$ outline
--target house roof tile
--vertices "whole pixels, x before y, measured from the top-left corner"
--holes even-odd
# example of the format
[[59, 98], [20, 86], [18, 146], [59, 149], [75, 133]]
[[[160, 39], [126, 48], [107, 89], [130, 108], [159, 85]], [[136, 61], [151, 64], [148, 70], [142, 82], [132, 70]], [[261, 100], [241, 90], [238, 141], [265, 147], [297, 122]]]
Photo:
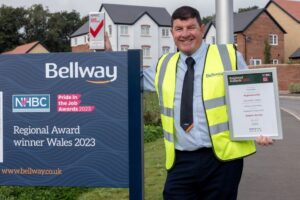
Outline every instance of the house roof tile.
[[272, 2], [273, 2], [277, 5], [282, 9], [296, 20], [299, 22], [300, 22], [300, 1], [298, 0], [272, 0]]
[[[102, 4], [100, 10], [101, 11], [105, 9], [107, 13], [115, 24], [124, 24], [131, 25], [133, 24], [144, 15], [147, 15], [159, 26], [171, 27], [171, 17], [167, 10], [164, 8], [160, 7], [156, 7], [136, 6], [130, 5], [110, 4]], [[70, 36], [73, 37], [81, 35], [88, 33], [88, 29], [89, 25], [87, 21], [84, 25], [83, 25]]]
[[30, 50], [32, 50], [35, 46], [39, 44], [38, 40], [33, 42], [18, 46], [12, 50], [10, 51], [5, 52], [2, 54], [24, 54], [30, 52]]
[[293, 59], [299, 59], [300, 57], [300, 48], [299, 48], [288, 58]]

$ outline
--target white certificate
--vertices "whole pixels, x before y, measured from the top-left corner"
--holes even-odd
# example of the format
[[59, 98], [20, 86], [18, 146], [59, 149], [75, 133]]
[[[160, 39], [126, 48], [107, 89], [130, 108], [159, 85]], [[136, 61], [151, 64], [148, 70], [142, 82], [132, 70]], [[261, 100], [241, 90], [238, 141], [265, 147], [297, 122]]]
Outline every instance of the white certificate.
[[226, 100], [228, 108], [229, 126], [232, 140], [245, 140], [254, 139], [261, 135], [270, 137], [274, 139], [282, 139], [282, 129], [279, 103], [277, 77], [276, 68], [265, 68], [263, 69], [257, 69], [234, 71], [228, 71], [224, 72], [224, 77], [226, 88]]

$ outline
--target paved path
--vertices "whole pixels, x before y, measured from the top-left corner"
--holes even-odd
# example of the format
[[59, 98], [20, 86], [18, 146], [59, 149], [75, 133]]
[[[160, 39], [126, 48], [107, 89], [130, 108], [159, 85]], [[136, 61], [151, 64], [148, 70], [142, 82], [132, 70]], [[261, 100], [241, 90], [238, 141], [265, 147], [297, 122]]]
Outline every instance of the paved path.
[[284, 139], [280, 141], [276, 141], [273, 146], [267, 147], [258, 146], [257, 153], [245, 159], [243, 176], [241, 182], [239, 191], [238, 200], [300, 200], [300, 121], [291, 115], [284, 111], [281, 112], [283, 128], [283, 135]]

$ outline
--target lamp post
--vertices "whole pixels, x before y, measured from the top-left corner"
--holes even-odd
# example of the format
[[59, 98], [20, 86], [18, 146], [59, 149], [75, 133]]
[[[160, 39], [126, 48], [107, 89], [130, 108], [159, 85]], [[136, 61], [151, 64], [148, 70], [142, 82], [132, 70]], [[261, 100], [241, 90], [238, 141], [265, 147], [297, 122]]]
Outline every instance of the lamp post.
[[217, 44], [223, 44], [234, 43], [233, 30], [233, 0], [216, 0], [216, 38]]

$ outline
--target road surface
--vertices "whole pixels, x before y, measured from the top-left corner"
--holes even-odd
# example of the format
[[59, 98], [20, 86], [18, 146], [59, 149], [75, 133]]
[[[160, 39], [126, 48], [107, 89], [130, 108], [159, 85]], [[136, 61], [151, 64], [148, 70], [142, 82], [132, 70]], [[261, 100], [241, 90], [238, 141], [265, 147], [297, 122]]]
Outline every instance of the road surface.
[[283, 140], [276, 141], [274, 145], [268, 147], [258, 146], [256, 154], [244, 159], [244, 170], [239, 190], [238, 200], [300, 200], [300, 99], [292, 99], [280, 98], [280, 104], [282, 108], [281, 114], [283, 129]]

